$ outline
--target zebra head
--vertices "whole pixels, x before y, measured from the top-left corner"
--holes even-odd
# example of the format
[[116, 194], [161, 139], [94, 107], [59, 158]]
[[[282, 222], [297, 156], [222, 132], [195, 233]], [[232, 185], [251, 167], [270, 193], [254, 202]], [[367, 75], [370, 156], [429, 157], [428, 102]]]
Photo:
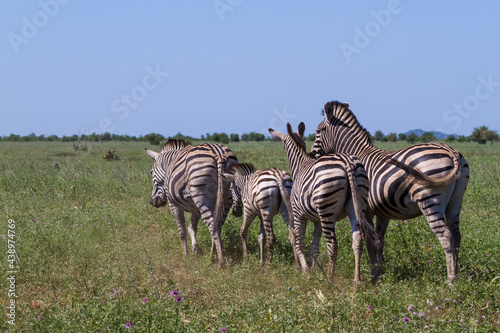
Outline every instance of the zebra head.
[[243, 203], [240, 189], [236, 184], [234, 181], [231, 184], [231, 190], [233, 202], [233, 215], [236, 217], [241, 217], [242, 215], [243, 207]]
[[317, 127], [315, 136], [315, 140], [310, 152], [310, 156], [316, 159], [320, 157], [329, 153], [334, 153], [333, 151], [329, 152], [325, 152], [325, 147], [332, 147], [333, 145], [326, 144], [325, 141], [328, 141], [330, 136], [327, 134], [332, 132], [328, 131], [329, 123], [325, 118]]
[[324, 119], [317, 127], [315, 141], [311, 149], [310, 156], [314, 158], [329, 154], [340, 153], [348, 153], [357, 156], [359, 150], [369, 146], [373, 146], [369, 132], [360, 125], [356, 117], [349, 108], [349, 104], [336, 101], [332, 101], [326, 103], [322, 112]]
[[157, 208], [161, 207], [166, 205], [167, 203], [164, 186], [165, 172], [163, 169], [161, 161], [161, 154], [150, 150], [146, 149], [146, 153], [155, 161], [151, 170], [151, 173], [153, 181], [153, 189], [151, 197], [149, 202], [153, 206]]
[[242, 193], [243, 188], [248, 184], [248, 177], [252, 175], [255, 171], [254, 165], [247, 163], [232, 163], [225, 172], [224, 176], [232, 181], [231, 185], [231, 189], [233, 202], [233, 215], [236, 217], [240, 217], [242, 213], [243, 206]]

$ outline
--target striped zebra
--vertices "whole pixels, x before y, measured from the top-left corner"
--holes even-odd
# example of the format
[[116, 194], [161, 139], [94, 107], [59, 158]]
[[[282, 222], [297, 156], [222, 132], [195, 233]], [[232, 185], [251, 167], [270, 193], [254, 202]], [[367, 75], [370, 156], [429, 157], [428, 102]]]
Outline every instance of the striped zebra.
[[354, 281], [360, 281], [360, 260], [362, 248], [362, 233], [374, 242], [376, 246], [380, 245], [375, 231], [365, 218], [368, 194], [368, 180], [366, 172], [358, 159], [348, 154], [339, 154], [324, 156], [314, 160], [307, 152], [305, 144], [302, 139], [306, 126], [301, 122], [297, 132], [293, 133], [291, 126], [287, 123], [288, 135], [269, 129], [270, 134], [275, 140], [282, 141], [290, 166], [294, 183], [291, 194], [291, 199], [296, 241], [296, 254], [304, 271], [308, 268], [304, 253], [304, 239], [307, 221], [311, 219], [315, 224], [313, 242], [310, 249], [311, 256], [315, 259], [319, 251], [319, 239], [323, 230], [327, 244], [329, 259], [329, 266], [328, 270], [332, 284], [333, 282], [338, 246], [335, 234], [335, 223], [347, 215], [350, 219], [353, 239], [352, 247], [355, 255], [355, 272]]
[[289, 218], [291, 211], [290, 200], [289, 196], [293, 184], [291, 176], [283, 170], [276, 168], [272, 168], [264, 170], [256, 170], [252, 164], [244, 163], [234, 163], [226, 171], [225, 176], [234, 180], [231, 187], [233, 200], [233, 214], [237, 217], [242, 216], [242, 208], [244, 208], [244, 214], [243, 223], [240, 232], [243, 250], [243, 256], [247, 256], [247, 231], [254, 219], [258, 216], [261, 224], [260, 232], [258, 239], [260, 250], [260, 265], [264, 266], [264, 239], [266, 239], [268, 248], [268, 255], [267, 260], [270, 264], [272, 260], [274, 246], [276, 239], [273, 230], [273, 217], [280, 212], [290, 229], [289, 238], [293, 248], [295, 243], [292, 228]]
[[[323, 112], [325, 119], [317, 126], [315, 142], [310, 153], [316, 157], [331, 153], [347, 153], [358, 157], [366, 168], [370, 182], [369, 203], [369, 218], [371, 222], [375, 214], [377, 218], [376, 229], [380, 236], [384, 238], [389, 219], [410, 219], [423, 214], [427, 220], [430, 228], [438, 239], [445, 253], [448, 278], [452, 279], [457, 273], [457, 261], [461, 239], [459, 228], [459, 219], [463, 197], [469, 180], [469, 168], [466, 161], [460, 153], [448, 146], [440, 143], [428, 143], [418, 144], [392, 152], [373, 147], [370, 135], [359, 123], [347, 104], [334, 101], [326, 103]], [[372, 264], [378, 263], [384, 267], [383, 247], [376, 251], [372, 247], [369, 251]], [[375, 274], [380, 273], [380, 266]]]
[[184, 141], [171, 139], [163, 147], [159, 153], [146, 149], [147, 154], [155, 160], [151, 171], [153, 182], [153, 189], [150, 201], [151, 205], [157, 208], [169, 204], [170, 209], [176, 220], [182, 244], [182, 249], [184, 254], [188, 253], [184, 212], [191, 212], [191, 223], [188, 229], [191, 238], [193, 253], [197, 248], [196, 234], [198, 219], [202, 217], [210, 232], [212, 239], [211, 257], [213, 250], [217, 251], [219, 267], [224, 266], [224, 260], [221, 242], [221, 229], [232, 203], [230, 188], [230, 182], [223, 177], [223, 172], [232, 163], [238, 163], [234, 153], [226, 147], [218, 144], [202, 144], [195, 146], [187, 146]]

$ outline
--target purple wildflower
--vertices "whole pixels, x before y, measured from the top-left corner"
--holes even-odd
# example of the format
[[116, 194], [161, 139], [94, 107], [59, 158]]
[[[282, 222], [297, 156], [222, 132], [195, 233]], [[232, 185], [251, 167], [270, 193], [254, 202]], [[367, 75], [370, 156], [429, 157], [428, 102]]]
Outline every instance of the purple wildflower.
[[406, 323], [410, 321], [411, 320], [407, 317], [404, 317], [403, 321]]
[[107, 304], [106, 299], [105, 301], [104, 299], [103, 304]]
[[371, 310], [372, 306], [371, 308], [371, 305], [368, 305], [367, 308], [368, 311]]
[[431, 260], [430, 259], [429, 264], [433, 264], [433, 260]]
[[432, 302], [429, 301], [429, 299], [427, 299], [427, 303], [428, 305], [432, 305]]
[[6, 239], [6, 236], [4, 235], [1, 237], [4, 239]]
[[171, 293], [172, 296], [178, 296], [178, 291], [176, 290], [172, 290]]
[[221, 332], [225, 332], [228, 330], [224, 327], [222, 327], [221, 330]]
[[178, 296], [180, 297], [176, 297], [175, 301], [178, 302], [182, 301], [182, 297]]
[[414, 308], [416, 307], [412, 304], [410, 304], [407, 309], [408, 312], [412, 312], [412, 308]]
[[418, 312], [419, 318], [425, 317], [426, 314], [424, 312], [420, 312], [419, 314]]
[[147, 300], [147, 298], [143, 298], [142, 301], [143, 304], [145, 304]]
[[128, 322], [125, 324], [125, 328], [129, 328], [133, 325], [129, 322]]
[[34, 219], [32, 218], [29, 220], [32, 222], [34, 222]]

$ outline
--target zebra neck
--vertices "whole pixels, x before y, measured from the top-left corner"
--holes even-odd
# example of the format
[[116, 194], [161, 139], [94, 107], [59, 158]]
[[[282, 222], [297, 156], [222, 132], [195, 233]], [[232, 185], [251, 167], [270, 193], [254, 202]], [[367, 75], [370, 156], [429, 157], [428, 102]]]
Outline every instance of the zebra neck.
[[311, 158], [305, 151], [293, 149], [288, 149], [287, 151], [287, 155], [289, 162], [292, 175], [292, 177], [294, 180], [297, 174], [298, 174], [302, 164]]

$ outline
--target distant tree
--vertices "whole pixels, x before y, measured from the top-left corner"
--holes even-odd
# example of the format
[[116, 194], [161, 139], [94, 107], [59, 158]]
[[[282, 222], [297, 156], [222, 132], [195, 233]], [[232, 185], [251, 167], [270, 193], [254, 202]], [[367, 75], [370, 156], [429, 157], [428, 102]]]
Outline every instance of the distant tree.
[[497, 132], [497, 131], [490, 130], [487, 126], [483, 125], [474, 129], [472, 135], [471, 133], [471, 137], [472, 141], [477, 142], [480, 144], [484, 144], [488, 141], [490, 141], [490, 145], [495, 141], [500, 141], [500, 138]]
[[21, 140], [19, 139], [21, 139], [19, 135], [15, 134], [11, 134], [9, 135], [11, 136], [7, 137], [7, 141], [11, 141], [16, 142]]
[[263, 141], [265, 140], [265, 136], [263, 134], [254, 132], [250, 132], [249, 134], [248, 132], [248, 141]]
[[398, 134], [398, 139], [401, 141], [405, 141], [407, 137], [407, 134], [403, 133], [399, 133], [401, 134]]
[[447, 142], [454, 142], [456, 139], [457, 138], [453, 135], [448, 135], [445, 139], [444, 141]]
[[387, 136], [383, 136], [380, 140], [382, 142], [388, 142], [389, 140]]
[[218, 133], [213, 133], [210, 137], [210, 141], [219, 142], [220, 142], [220, 134]]
[[386, 136], [388, 140], [388, 141], [395, 142], [398, 140], [397, 134], [395, 133], [391, 133]]
[[220, 132], [220, 141], [222, 144], [226, 144], [229, 143], [229, 137], [226, 133], [222, 132], [221, 134]]
[[490, 141], [490, 145], [492, 145], [493, 141], [500, 141], [500, 138], [498, 133], [496, 132], [498, 131], [489, 130], [485, 135], [485, 139], [488, 141]]
[[378, 130], [377, 130], [374, 135], [374, 139], [377, 141], [379, 141], [384, 135], [382, 131]]
[[56, 136], [58, 135], [51, 135], [47, 137], [47, 141], [57, 141], [60, 139]]
[[420, 137], [420, 141], [423, 142], [428, 142], [437, 141], [437, 139], [433, 132], [424, 132]]
[[316, 136], [314, 133], [309, 135], [306, 137], [307, 142], [308, 141], [312, 141], [314, 142], [316, 138]]
[[462, 135], [457, 138], [457, 142], [463, 142], [467, 141], [467, 138], [463, 135]]
[[413, 144], [418, 141], [418, 138], [415, 133], [412, 132], [411, 134], [406, 137], [406, 141], [412, 144]]
[[242, 133], [241, 140], [244, 141], [248, 141], [248, 134], [244, 133], [243, 135]]
[[104, 141], [111, 141], [111, 134], [109, 132], [105, 132], [102, 136], [101, 140]]
[[160, 134], [155, 133], [151, 133], [144, 136], [144, 139], [151, 144], [155, 145], [159, 145], [160, 143], [164, 138], [164, 136]]
[[238, 142], [240, 141], [239, 134], [233, 133], [231, 133], [229, 137], [231, 142]]

